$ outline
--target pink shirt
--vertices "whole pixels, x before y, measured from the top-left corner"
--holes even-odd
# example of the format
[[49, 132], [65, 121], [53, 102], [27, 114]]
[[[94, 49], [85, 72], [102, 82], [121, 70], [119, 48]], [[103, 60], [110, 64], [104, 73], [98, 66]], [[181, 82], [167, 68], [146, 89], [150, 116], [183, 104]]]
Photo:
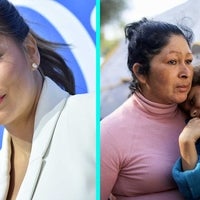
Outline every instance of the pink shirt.
[[131, 97], [127, 101], [111, 114], [102, 120], [101, 125], [101, 200], [107, 200], [110, 193], [117, 197], [117, 200], [178, 200], [183, 199], [179, 193], [175, 184], [172, 178], [171, 172], [173, 164], [179, 156], [178, 137], [180, 133], [185, 125], [184, 116], [177, 108], [177, 104], [165, 105], [151, 102], [146, 99], [139, 93], [136, 93]]

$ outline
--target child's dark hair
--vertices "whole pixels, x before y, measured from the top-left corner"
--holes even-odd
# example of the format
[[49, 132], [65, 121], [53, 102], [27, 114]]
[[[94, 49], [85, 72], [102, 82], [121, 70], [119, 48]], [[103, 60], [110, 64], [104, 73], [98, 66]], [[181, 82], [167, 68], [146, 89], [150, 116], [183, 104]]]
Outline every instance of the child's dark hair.
[[192, 82], [192, 86], [200, 85], [200, 65], [196, 66], [194, 68], [194, 73]]

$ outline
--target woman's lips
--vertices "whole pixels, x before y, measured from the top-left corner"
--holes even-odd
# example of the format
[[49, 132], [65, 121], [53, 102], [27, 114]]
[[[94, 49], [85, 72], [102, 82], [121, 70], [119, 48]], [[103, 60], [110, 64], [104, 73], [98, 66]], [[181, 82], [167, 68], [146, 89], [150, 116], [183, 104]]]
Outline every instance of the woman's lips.
[[177, 87], [179, 92], [189, 92], [189, 88], [191, 87], [187, 86], [181, 85], [183, 86], [179, 86]]
[[177, 88], [179, 91], [180, 92], [188, 92], [190, 87], [190, 85], [181, 85], [177, 86]]

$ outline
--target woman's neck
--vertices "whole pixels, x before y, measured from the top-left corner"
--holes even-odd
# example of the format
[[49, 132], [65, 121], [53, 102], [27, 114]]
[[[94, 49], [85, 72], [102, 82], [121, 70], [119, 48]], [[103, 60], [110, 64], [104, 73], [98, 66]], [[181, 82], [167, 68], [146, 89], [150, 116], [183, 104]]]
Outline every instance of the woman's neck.
[[23, 139], [20, 138], [13, 135], [11, 135], [12, 144], [15, 150], [17, 148], [18, 150], [23, 152], [25, 154], [29, 155], [31, 151], [31, 149], [32, 143]]
[[32, 141], [34, 130], [34, 126], [35, 118], [37, 107], [39, 100], [43, 84], [43, 78], [39, 72], [38, 70], [35, 75], [35, 82], [37, 85], [37, 91], [33, 102], [31, 107], [27, 108], [21, 116], [17, 116], [19, 117], [11, 122], [11, 123], [4, 125], [7, 130], [10, 134], [12, 136], [20, 141], [20, 140], [25, 142], [32, 143]]

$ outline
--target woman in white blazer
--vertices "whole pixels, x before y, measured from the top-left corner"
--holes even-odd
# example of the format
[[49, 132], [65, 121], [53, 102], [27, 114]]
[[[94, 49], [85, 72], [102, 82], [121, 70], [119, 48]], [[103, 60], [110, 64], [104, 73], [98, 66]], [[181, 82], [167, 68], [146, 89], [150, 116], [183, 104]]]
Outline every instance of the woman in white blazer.
[[56, 45], [39, 38], [28, 26], [19, 14], [14, 6], [6, 0], [1, 0], [0, 3], [0, 124], [4, 125], [5, 129], [3, 136], [2, 147], [0, 151], [0, 200], [52, 200], [56, 199], [63, 200], [69, 199], [76, 200], [95, 200], [95, 102], [94, 95], [90, 94], [74, 95], [74, 81], [72, 73], [63, 60], [53, 49]]

